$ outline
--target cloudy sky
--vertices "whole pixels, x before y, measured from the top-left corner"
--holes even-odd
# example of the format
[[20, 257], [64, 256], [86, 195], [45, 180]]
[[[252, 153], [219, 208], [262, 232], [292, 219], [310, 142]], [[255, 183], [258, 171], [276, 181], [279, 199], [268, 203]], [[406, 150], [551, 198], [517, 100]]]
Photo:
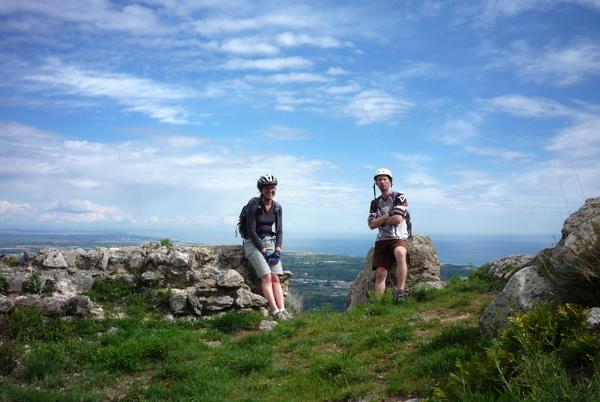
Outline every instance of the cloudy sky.
[[276, 1], [167, 0], [125, 1], [93, 0], [0, 0], [0, 228], [105, 229], [169, 235], [192, 234], [192, 240], [203, 241], [226, 234], [232, 238], [239, 208], [256, 193], [256, 178], [270, 172], [280, 180], [277, 198], [283, 205], [287, 235], [367, 234], [366, 217], [372, 193], [372, 174], [377, 167], [389, 167], [394, 173], [394, 188], [407, 194], [416, 232], [431, 234], [559, 234], [564, 219], [589, 197], [600, 196], [600, 0], [375, 1], [296, 1], [285, 7]]

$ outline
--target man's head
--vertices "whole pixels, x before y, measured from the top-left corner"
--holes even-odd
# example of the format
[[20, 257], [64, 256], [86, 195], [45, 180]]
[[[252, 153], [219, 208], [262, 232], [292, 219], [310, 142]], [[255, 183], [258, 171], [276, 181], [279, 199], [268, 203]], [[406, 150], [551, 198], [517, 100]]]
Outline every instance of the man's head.
[[381, 169], [377, 169], [374, 175], [374, 180], [378, 185], [378, 180], [382, 180], [386, 178], [389, 182], [390, 186], [391, 186], [393, 181], [393, 177], [392, 173], [389, 169], [385, 168], [379, 168]]

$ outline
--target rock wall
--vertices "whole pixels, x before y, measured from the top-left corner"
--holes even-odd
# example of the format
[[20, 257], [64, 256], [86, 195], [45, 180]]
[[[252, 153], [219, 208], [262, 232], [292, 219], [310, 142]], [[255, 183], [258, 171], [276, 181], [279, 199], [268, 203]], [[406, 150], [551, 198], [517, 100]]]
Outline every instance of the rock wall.
[[[92, 289], [95, 281], [102, 279], [122, 280], [134, 287], [171, 288], [170, 306], [171, 314], [205, 316], [233, 309], [239, 310], [254, 309], [263, 310], [268, 303], [260, 294], [260, 280], [246, 261], [242, 246], [176, 246], [169, 248], [155, 244], [136, 247], [81, 249], [44, 249], [36, 253], [26, 252], [22, 256], [0, 259], [0, 313], [7, 313], [18, 306], [39, 306], [44, 314], [49, 316], [78, 315], [100, 317], [104, 315], [102, 308], [94, 303], [84, 293]], [[290, 272], [286, 272], [281, 280], [286, 294]]]
[[[440, 261], [432, 241], [428, 236], [420, 235], [415, 235], [408, 241], [408, 284], [413, 289], [420, 287], [441, 287], [442, 283], [440, 279]], [[367, 300], [368, 294], [373, 291], [375, 278], [375, 273], [371, 268], [373, 253], [373, 248], [371, 248], [368, 253], [363, 269], [358, 273], [352, 284], [346, 300], [347, 309], [351, 309]], [[388, 275], [386, 281], [386, 287], [394, 287], [397, 282], [395, 268], [393, 268]]]

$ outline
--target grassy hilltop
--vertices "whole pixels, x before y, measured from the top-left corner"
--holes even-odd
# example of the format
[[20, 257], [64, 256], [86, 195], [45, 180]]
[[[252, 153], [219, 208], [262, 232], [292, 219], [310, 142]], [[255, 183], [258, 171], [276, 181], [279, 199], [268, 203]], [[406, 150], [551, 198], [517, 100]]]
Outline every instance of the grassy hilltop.
[[518, 316], [502, 336], [491, 342], [479, 338], [478, 316], [497, 290], [484, 270], [479, 270], [466, 280], [452, 279], [446, 289], [417, 292], [403, 305], [396, 306], [388, 294], [381, 300], [372, 300], [350, 312], [323, 310], [297, 314], [294, 320], [281, 323], [271, 332], [258, 332], [259, 315], [230, 313], [210, 321], [168, 323], [162, 317], [167, 294], [153, 291], [134, 292], [122, 283], [100, 282], [90, 294], [113, 317], [102, 321], [83, 319], [45, 319], [35, 310], [16, 311], [1, 323], [0, 365], [0, 401], [305, 401], [400, 401], [416, 397], [434, 400], [511, 401], [583, 401], [600, 400], [600, 348], [597, 335], [581, 330], [585, 316], [583, 309], [570, 305], [541, 307], [529, 314]]

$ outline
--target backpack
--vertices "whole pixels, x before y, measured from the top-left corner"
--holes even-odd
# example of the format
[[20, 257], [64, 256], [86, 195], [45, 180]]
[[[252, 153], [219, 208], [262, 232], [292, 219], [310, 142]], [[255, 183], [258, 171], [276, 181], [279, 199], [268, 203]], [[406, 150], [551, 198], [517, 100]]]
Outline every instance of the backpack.
[[[408, 236], [409, 239], [412, 238], [412, 225], [410, 213], [407, 209], [406, 213], [405, 220], [407, 226]], [[393, 201], [393, 206], [396, 206], [398, 199], [398, 198], [403, 194], [398, 192], [394, 192], [392, 193]], [[381, 196], [380, 196], [373, 200], [371, 208], [374, 213], [373, 208], [378, 208], [379, 200]]]
[[[248, 206], [251, 200], [259, 198], [255, 197], [248, 201], [248, 202], [242, 209], [239, 215], [238, 222], [236, 226], [236, 238], [238, 232], [243, 240], [248, 238], [246, 222], [246, 218]], [[280, 207], [278, 203], [273, 200], [273, 204], [276, 220], [275, 224], [278, 225], [277, 219], [278, 211]], [[259, 199], [259, 208], [256, 210], [258, 211], [262, 206]]]

